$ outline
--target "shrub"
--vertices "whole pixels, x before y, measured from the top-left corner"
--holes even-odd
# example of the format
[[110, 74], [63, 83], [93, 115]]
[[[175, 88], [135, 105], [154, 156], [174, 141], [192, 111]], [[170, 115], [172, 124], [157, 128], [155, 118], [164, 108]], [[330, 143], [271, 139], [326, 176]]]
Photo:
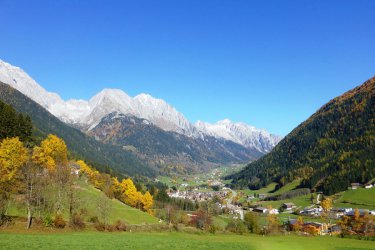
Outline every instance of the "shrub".
[[117, 220], [115, 224], [116, 230], [121, 231], [126, 231], [127, 229], [127, 225], [124, 221], [120, 220]]
[[72, 217], [70, 222], [70, 226], [74, 229], [79, 230], [81, 230], [85, 228], [85, 224], [82, 218], [81, 214], [75, 213], [74, 213]]
[[57, 216], [56, 214], [54, 221], [54, 226], [57, 228], [61, 228], [59, 229], [65, 228], [66, 224], [66, 223], [63, 217], [61, 216], [63, 215], [58, 214]]
[[54, 225], [54, 221], [50, 215], [48, 215], [44, 217], [43, 222], [44, 226], [46, 227], [50, 227]]
[[241, 221], [239, 220], [233, 220], [227, 225], [226, 230], [227, 230], [234, 233], [241, 234], [246, 233], [247, 229], [246, 225]]
[[90, 218], [89, 221], [90, 222], [95, 224], [99, 223], [99, 220], [97, 216], [94, 216]]
[[194, 226], [199, 229], [201, 229], [208, 228], [209, 224], [210, 226], [212, 222], [210, 215], [206, 212], [202, 210], [199, 210], [194, 213], [192, 218], [191, 219], [190, 224]]
[[96, 230], [101, 231], [105, 231], [106, 227], [104, 223], [96, 222], [94, 226]]
[[117, 229], [115, 225], [108, 225], [107, 224], [106, 229], [108, 232], [112, 232], [117, 231]]
[[210, 225], [208, 229], [208, 230], [211, 234], [215, 234], [217, 230], [218, 231], [220, 228], [218, 226], [214, 225]]
[[6, 227], [10, 224], [12, 223], [12, 218], [10, 216], [4, 215], [0, 215], [0, 226], [2, 226]]
[[244, 217], [245, 222], [247, 225], [248, 230], [252, 233], [258, 233], [260, 229], [259, 226], [259, 218], [257, 214], [253, 212], [249, 212], [245, 214], [245, 219]]

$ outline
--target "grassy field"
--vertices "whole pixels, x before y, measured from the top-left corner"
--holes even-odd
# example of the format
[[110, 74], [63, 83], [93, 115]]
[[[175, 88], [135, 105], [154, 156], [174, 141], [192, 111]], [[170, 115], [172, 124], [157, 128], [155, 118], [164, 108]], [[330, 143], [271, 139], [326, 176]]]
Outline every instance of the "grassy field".
[[349, 207], [358, 208], [371, 209], [371, 210], [375, 209], [375, 188], [368, 189], [362, 188], [358, 188], [360, 189], [352, 190], [348, 190], [339, 194], [339, 198], [335, 201], [334, 206], [337, 207]]
[[284, 203], [290, 202], [296, 204], [297, 206], [298, 207], [303, 208], [308, 206], [312, 204], [311, 203], [310, 199], [311, 195], [303, 195], [290, 199], [281, 200], [273, 201], [263, 201], [259, 202], [263, 207], [271, 206], [274, 208], [280, 208], [280, 206]]
[[[99, 202], [103, 202], [103, 199], [110, 204], [109, 219], [109, 223], [113, 223], [117, 220], [121, 219], [127, 223], [130, 224], [158, 223], [158, 219], [146, 213], [134, 208], [128, 206], [115, 199], [110, 199], [104, 195], [101, 191], [88, 184], [81, 178], [78, 182], [78, 187], [77, 187], [80, 198], [79, 202], [81, 207], [86, 207], [88, 213], [86, 217], [89, 218], [94, 216], [98, 216], [97, 207]], [[26, 212], [23, 207], [12, 204], [9, 209], [9, 215], [14, 216], [26, 217]], [[66, 219], [68, 218], [67, 212], [65, 215]]]
[[270, 183], [269, 185], [261, 189], [257, 190], [252, 190], [248, 189], [242, 190], [237, 190], [244, 193], [248, 195], [253, 194], [262, 194], [269, 193], [274, 190], [277, 184], [278, 183]]
[[293, 181], [289, 183], [288, 183], [284, 186], [279, 189], [272, 194], [275, 195], [276, 195], [284, 193], [290, 191], [294, 189], [299, 185], [300, 185], [301, 181], [302, 180], [297, 179]]
[[0, 249], [164, 249], [213, 249], [217, 250], [222, 249], [257, 249], [266, 250], [271, 249], [284, 250], [296, 250], [300, 249], [307, 250], [314, 250], [318, 249], [323, 250], [333, 249], [340, 250], [359, 250], [374, 249], [375, 242], [349, 239], [342, 239], [334, 237], [316, 237], [294, 236], [278, 236], [236, 235], [227, 234], [223, 235], [216, 235], [202, 234], [202, 235], [183, 233], [103, 233], [93, 232], [81, 232], [79, 233], [32, 234], [20, 234], [0, 233]]

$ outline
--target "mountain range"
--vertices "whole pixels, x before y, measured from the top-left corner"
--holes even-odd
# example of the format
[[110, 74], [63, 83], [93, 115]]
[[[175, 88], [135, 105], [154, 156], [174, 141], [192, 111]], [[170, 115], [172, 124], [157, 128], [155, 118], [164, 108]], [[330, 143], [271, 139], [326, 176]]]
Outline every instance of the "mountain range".
[[220, 164], [245, 163], [256, 159], [267, 153], [280, 141], [281, 137], [243, 123], [234, 123], [227, 119], [211, 124], [199, 121], [193, 124], [188, 121], [183, 114], [163, 100], [155, 98], [147, 94], [140, 94], [132, 98], [120, 89], [104, 89], [89, 100], [72, 100], [64, 101], [58, 94], [49, 92], [42, 87], [23, 70], [10, 64], [0, 60], [0, 81], [16, 89], [37, 103], [61, 121], [102, 142], [120, 147], [125, 151], [130, 152], [149, 164], [156, 170], [170, 165], [195, 170]]

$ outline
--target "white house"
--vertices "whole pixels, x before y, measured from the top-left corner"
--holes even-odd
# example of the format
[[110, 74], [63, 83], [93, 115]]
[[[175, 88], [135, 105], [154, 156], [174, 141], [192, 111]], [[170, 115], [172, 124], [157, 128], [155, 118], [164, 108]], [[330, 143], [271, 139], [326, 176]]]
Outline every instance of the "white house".
[[351, 183], [351, 189], [354, 190], [355, 190], [361, 187], [361, 184], [359, 183]]
[[287, 210], [291, 210], [297, 207], [296, 206], [294, 203], [284, 203], [282, 206], [283, 209]]
[[275, 208], [267, 210], [267, 213], [270, 214], [279, 214], [279, 213], [278, 209], [273, 209]]

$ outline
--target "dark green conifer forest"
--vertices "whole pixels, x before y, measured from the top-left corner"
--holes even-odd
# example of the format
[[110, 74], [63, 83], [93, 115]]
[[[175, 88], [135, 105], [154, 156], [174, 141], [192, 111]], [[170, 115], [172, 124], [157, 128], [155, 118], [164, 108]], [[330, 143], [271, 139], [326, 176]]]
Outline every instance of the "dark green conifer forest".
[[247, 186], [251, 188], [259, 188], [275, 181], [281, 186], [297, 178], [303, 178], [301, 186], [310, 188], [317, 191], [322, 191], [327, 194], [333, 194], [347, 189], [351, 182], [365, 183], [375, 177], [375, 78], [372, 78], [360, 86], [332, 100], [322, 107], [308, 119], [296, 128], [277, 145], [272, 152], [257, 161], [250, 164], [243, 170], [226, 178], [233, 179], [232, 186]]

